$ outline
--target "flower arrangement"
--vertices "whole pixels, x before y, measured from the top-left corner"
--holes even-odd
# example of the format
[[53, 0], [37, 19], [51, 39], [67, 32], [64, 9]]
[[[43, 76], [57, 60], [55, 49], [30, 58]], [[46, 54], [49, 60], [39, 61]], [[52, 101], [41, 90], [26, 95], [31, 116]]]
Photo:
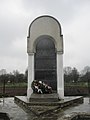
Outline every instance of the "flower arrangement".
[[48, 85], [42, 81], [34, 80], [31, 85], [32, 89], [33, 89], [33, 93], [44, 94], [48, 94], [52, 93], [52, 88]]

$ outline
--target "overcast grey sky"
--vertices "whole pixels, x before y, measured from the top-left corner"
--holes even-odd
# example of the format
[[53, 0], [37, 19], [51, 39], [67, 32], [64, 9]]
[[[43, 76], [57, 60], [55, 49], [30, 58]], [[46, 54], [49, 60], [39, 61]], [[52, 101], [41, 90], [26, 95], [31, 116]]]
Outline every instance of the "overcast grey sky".
[[62, 32], [64, 39], [64, 66], [68, 66], [75, 67], [80, 70], [82, 70], [84, 66], [90, 65], [90, 53], [89, 55], [90, 49], [90, 0], [0, 0], [0, 69], [5, 68], [8, 72], [12, 72], [12, 71], [17, 69], [22, 72], [26, 71], [27, 65], [27, 44], [28, 28], [32, 20], [39, 16], [44, 15], [50, 15], [55, 17], [60, 23], [62, 28]]

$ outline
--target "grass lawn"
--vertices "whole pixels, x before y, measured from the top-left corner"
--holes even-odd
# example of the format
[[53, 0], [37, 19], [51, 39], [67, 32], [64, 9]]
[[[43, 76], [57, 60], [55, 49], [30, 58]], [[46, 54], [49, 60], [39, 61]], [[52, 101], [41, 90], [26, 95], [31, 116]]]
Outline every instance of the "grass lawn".
[[[27, 87], [27, 83], [9, 83], [5, 84], [5, 88], [6, 87], [10, 87], [8, 88], [15, 87]], [[4, 84], [0, 84], [0, 87], [3, 87], [4, 86]]]
[[87, 82], [79, 82], [81, 83], [77, 82], [79, 83], [64, 83], [64, 86], [67, 87], [76, 87], [74, 86], [79, 87], [86, 87], [90, 86], [90, 84], [89, 86]]

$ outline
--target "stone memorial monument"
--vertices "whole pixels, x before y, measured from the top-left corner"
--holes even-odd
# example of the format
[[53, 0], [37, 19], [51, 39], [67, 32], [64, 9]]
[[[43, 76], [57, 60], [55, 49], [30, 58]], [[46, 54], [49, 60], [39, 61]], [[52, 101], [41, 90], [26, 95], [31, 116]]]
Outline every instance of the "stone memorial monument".
[[[27, 43], [28, 63], [28, 81], [27, 96], [15, 96], [14, 99], [15, 103], [16, 103], [23, 108], [27, 109], [29, 112], [33, 112], [34, 114], [38, 116], [41, 115], [54, 111], [54, 112], [60, 110], [68, 106], [69, 106], [80, 103], [78, 104], [83, 103], [83, 97], [81, 96], [74, 96], [76, 97], [70, 96], [65, 96], [64, 98], [64, 89], [63, 70], [63, 36], [61, 30], [61, 26], [60, 24], [54, 17], [50, 16], [41, 16], [37, 18], [31, 23], [31, 24], [29, 28], [29, 33], [27, 39]], [[38, 87], [39, 92], [36, 92], [36, 90]]]
[[32, 82], [35, 80], [42, 81], [47, 84], [51, 87], [52, 87], [53, 92], [57, 94], [58, 96], [58, 98], [63, 99], [64, 97], [64, 88], [63, 71], [63, 37], [61, 29], [61, 26], [59, 22], [54, 17], [50, 16], [41, 16], [37, 18], [30, 24], [29, 31], [27, 39], [27, 44], [28, 62], [28, 84], [27, 93], [27, 97], [29, 100], [31, 96], [33, 92], [33, 91], [31, 87]]

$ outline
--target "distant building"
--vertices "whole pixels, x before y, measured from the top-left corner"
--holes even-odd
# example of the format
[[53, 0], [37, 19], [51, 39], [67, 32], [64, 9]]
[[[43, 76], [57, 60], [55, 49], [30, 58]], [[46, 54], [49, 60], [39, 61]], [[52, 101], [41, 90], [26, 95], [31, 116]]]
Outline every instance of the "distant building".
[[0, 71], [0, 75], [3, 75], [7, 73], [6, 70], [7, 69], [1, 69]]

